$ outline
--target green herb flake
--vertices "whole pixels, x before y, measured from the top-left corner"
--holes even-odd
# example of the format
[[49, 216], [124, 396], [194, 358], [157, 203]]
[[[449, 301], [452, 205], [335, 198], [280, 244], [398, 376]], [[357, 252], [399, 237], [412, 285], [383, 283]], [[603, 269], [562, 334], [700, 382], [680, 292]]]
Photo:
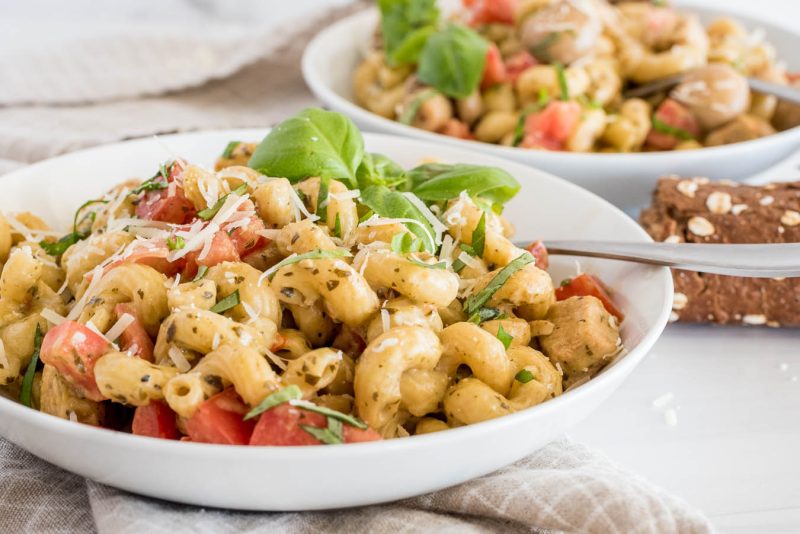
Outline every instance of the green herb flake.
[[315, 214], [319, 216], [322, 222], [327, 222], [327, 207], [329, 199], [329, 194], [330, 178], [324, 177], [320, 177], [319, 188], [316, 205]]
[[446, 269], [447, 265], [447, 262], [428, 263], [419, 260], [413, 257], [408, 257], [408, 261], [415, 265], [426, 268], [439, 270]]
[[476, 227], [472, 233], [472, 247], [474, 251], [474, 255], [481, 258], [483, 257], [485, 246], [485, 235], [486, 217], [486, 213], [482, 211], [481, 217]]
[[484, 289], [466, 299], [463, 306], [464, 312], [470, 317], [481, 309], [492, 297], [508, 280], [512, 275], [523, 268], [527, 265], [535, 262], [534, 257], [529, 253], [525, 252], [513, 260], [499, 271]]
[[283, 260], [272, 267], [272, 272], [269, 276], [270, 281], [278, 270], [286, 266], [306, 260], [331, 259], [336, 258], [351, 257], [352, 255], [348, 250], [336, 248], [338, 249], [324, 250], [316, 249], [306, 253], [288, 257]]
[[392, 251], [398, 254], [404, 254], [421, 251], [423, 248], [423, 242], [419, 239], [415, 238], [414, 235], [409, 232], [401, 232], [403, 233], [396, 234], [392, 237], [391, 246]]
[[192, 280], [192, 282], [197, 282], [203, 279], [205, 276], [208, 270], [208, 266], [204, 265], [200, 265], [198, 269], [198, 271], [196, 275]]
[[203, 220], [207, 221], [212, 219], [217, 214], [224, 204], [229, 196], [233, 194], [241, 196], [247, 191], [247, 184], [243, 184], [231, 191], [232, 192], [218, 199], [214, 206], [205, 209], [198, 212], [197, 216]]
[[241, 143], [241, 141], [230, 141], [226, 146], [222, 154], [222, 158], [229, 159], [232, 157], [233, 152]]
[[238, 288], [232, 293], [216, 303], [210, 310], [215, 313], [221, 314], [228, 310], [229, 310], [240, 304], [240, 296]]
[[185, 246], [185, 241], [183, 237], [179, 236], [171, 236], [167, 238], [166, 244], [169, 250], [172, 251], [183, 249]]
[[349, 425], [361, 429], [369, 428], [367, 424], [356, 417], [331, 409], [321, 406], [319, 406], [309, 401], [301, 400], [291, 400], [290, 403], [293, 406], [339, 420]]
[[32, 407], [32, 394], [33, 382], [39, 360], [42, 340], [42, 333], [39, 324], [37, 324], [34, 336], [34, 348], [32, 356], [23, 379], [20, 395], [20, 401], [24, 406]]
[[501, 323], [498, 329], [496, 336], [503, 344], [504, 348], [508, 349], [511, 344], [513, 340], [513, 336], [506, 332]]
[[328, 416], [327, 420], [328, 426], [325, 428], [320, 428], [309, 425], [299, 425], [303, 430], [319, 441], [324, 444], [331, 445], [342, 444], [344, 442], [342, 422]]
[[55, 242], [51, 242], [43, 240], [39, 242], [40, 247], [48, 254], [54, 257], [60, 256], [71, 246], [81, 240], [79, 234], [73, 232], [64, 236]]
[[554, 65], [557, 75], [560, 94], [560, 100], [565, 101], [570, 101], [570, 92], [568, 82], [566, 75], [564, 66], [559, 63], [555, 63]]
[[244, 416], [244, 420], [248, 420], [256, 417], [270, 409], [281, 404], [294, 400], [300, 400], [302, 397], [302, 393], [298, 386], [294, 385], [290, 385], [282, 389], [271, 394], [261, 401], [260, 403]]
[[333, 233], [335, 237], [339, 238], [343, 238], [342, 231], [341, 221], [339, 212], [338, 214], [337, 212], [335, 219]]
[[693, 135], [684, 129], [670, 125], [666, 123], [654, 115], [652, 118], [652, 126], [655, 131], [669, 135], [670, 135], [684, 141], [690, 141], [695, 139]]
[[523, 384], [527, 383], [534, 379], [533, 373], [527, 369], [521, 369], [515, 376], [515, 380]]
[[453, 268], [454, 272], [459, 273], [466, 267], [466, 264], [462, 261], [460, 259], [456, 259], [453, 263]]
[[488, 307], [483, 307], [468, 317], [467, 321], [479, 325], [487, 321], [507, 318], [507, 315], [499, 309]]
[[569, 286], [572, 282], [572, 278], [569, 278], [562, 280], [560, 284], [560, 287], [564, 287]]

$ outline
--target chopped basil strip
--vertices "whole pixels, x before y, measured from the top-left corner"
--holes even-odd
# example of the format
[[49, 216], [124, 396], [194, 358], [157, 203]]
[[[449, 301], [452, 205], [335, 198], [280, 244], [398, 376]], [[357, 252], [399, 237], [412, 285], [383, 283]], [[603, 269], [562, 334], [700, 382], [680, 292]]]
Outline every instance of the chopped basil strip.
[[375, 213], [371, 210], [367, 210], [364, 214], [364, 215], [359, 218], [359, 224], [360, 224], [370, 219]]
[[484, 253], [485, 245], [485, 235], [486, 217], [486, 213], [483, 212], [476, 227], [473, 231], [472, 236], [472, 247], [476, 256], [482, 258]]
[[269, 395], [254, 408], [244, 416], [244, 420], [251, 419], [274, 407], [292, 400], [298, 400], [302, 398], [302, 393], [298, 386], [294, 385], [290, 385]]
[[523, 268], [527, 265], [535, 261], [534, 257], [529, 253], [525, 252], [513, 260], [499, 271], [484, 289], [466, 299], [464, 303], [463, 308], [468, 317], [470, 317], [481, 309], [492, 297], [508, 280], [512, 275]]
[[79, 234], [73, 232], [64, 236], [56, 242], [51, 242], [43, 240], [39, 244], [44, 251], [48, 254], [55, 257], [62, 255], [69, 247], [81, 240], [81, 238]]
[[174, 162], [170, 162], [168, 165], [162, 164], [159, 165], [159, 171], [154, 176], [147, 180], [131, 191], [130, 195], [137, 195], [143, 192], [148, 191], [162, 190], [168, 187], [168, 180]]
[[453, 263], [453, 270], [457, 273], [458, 273], [466, 267], [466, 264], [459, 259], [456, 259]]
[[391, 242], [391, 247], [392, 251], [399, 254], [403, 254], [421, 251], [424, 247], [423, 242], [419, 239], [415, 238], [414, 235], [408, 232], [399, 233], [394, 235]]
[[[47, 254], [56, 257], [61, 255], [71, 246], [81, 240], [85, 239], [91, 234], [91, 225], [96, 219], [97, 214], [93, 211], [78, 219], [84, 208], [94, 204], [107, 204], [109, 200], [95, 199], [86, 202], [79, 207], [76, 211], [73, 220], [73, 232], [64, 236], [55, 242], [44, 240], [40, 241], [39, 245]], [[90, 225], [85, 231], [80, 231], [78, 227], [88, 218]]]
[[247, 190], [247, 184], [242, 184], [228, 194], [220, 198], [213, 206], [200, 211], [197, 214], [198, 217], [206, 221], [210, 220], [217, 214], [224, 204], [230, 194], [243, 195]]
[[562, 280], [560, 284], [560, 287], [564, 287], [570, 285], [572, 282], [572, 278], [569, 278]]
[[522, 369], [515, 375], [515, 379], [519, 382], [524, 384], [529, 382], [535, 378], [532, 372], [527, 369]]
[[334, 226], [334, 231], [333, 229], [334, 236], [341, 239], [343, 237], [342, 234], [342, 229], [340, 215], [338, 212], [336, 215]]
[[694, 136], [684, 129], [670, 125], [661, 120], [657, 117], [653, 115], [652, 122], [652, 126], [655, 131], [673, 136], [681, 140], [686, 141], [694, 140]]
[[480, 325], [484, 322], [491, 320], [507, 318], [506, 314], [499, 309], [488, 307], [484, 307], [468, 317], [467, 321]]
[[42, 333], [39, 324], [37, 324], [34, 336], [34, 348], [32, 356], [24, 376], [20, 396], [20, 401], [24, 406], [32, 407], [32, 394], [33, 382], [39, 360], [42, 338]]
[[443, 261], [431, 264], [424, 262], [412, 257], [407, 258], [410, 262], [414, 264], [425, 268], [441, 270], [439, 269], [446, 269], [448, 263]]
[[270, 281], [276, 272], [283, 267], [305, 260], [329, 259], [347, 257], [351, 257], [352, 255], [348, 250], [336, 248], [338, 249], [324, 250], [316, 249], [312, 251], [294, 256], [288, 257], [272, 267], [273, 271], [269, 277]]
[[230, 159], [234, 150], [241, 144], [241, 141], [230, 141], [226, 146], [221, 156], [226, 159]]
[[436, 95], [438, 93], [433, 89], [428, 89], [421, 92], [413, 99], [411, 101], [397, 120], [403, 124], [410, 125], [414, 120], [423, 104], [428, 100]]
[[316, 405], [311, 402], [303, 400], [290, 400], [290, 405], [337, 419], [349, 425], [361, 429], [365, 429], [369, 426], [364, 422], [357, 418], [325, 407]]
[[326, 177], [321, 177], [317, 199], [315, 214], [319, 216], [321, 221], [327, 221], [327, 206], [329, 198], [329, 191], [330, 179]]
[[208, 270], [208, 267], [204, 265], [200, 265], [198, 269], [198, 271], [192, 282], [197, 282], [204, 278]]
[[185, 247], [185, 241], [183, 237], [179, 236], [170, 236], [166, 242], [168, 249], [172, 251], [182, 249]]
[[511, 344], [513, 340], [513, 336], [506, 332], [501, 324], [498, 329], [496, 337], [503, 343], [505, 349], [508, 349]]
[[216, 303], [210, 310], [211, 311], [220, 314], [240, 304], [240, 296], [238, 288], [232, 293]]
[[341, 422], [329, 417], [327, 420], [328, 424], [327, 428], [320, 428], [309, 425], [299, 425], [303, 430], [312, 436], [323, 444], [332, 445], [340, 444], [344, 443], [344, 438], [342, 432], [342, 427]]
[[560, 100], [565, 101], [570, 101], [570, 92], [568, 82], [566, 76], [565, 70], [563, 65], [559, 63], [555, 63], [554, 65], [557, 74], [560, 93]]

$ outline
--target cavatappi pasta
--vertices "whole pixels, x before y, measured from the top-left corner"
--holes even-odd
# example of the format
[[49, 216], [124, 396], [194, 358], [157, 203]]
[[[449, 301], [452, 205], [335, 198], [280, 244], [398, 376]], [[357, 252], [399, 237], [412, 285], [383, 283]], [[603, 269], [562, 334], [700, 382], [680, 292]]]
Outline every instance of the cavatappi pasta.
[[[260, 145], [231, 142], [213, 171], [180, 159], [165, 164], [150, 180], [127, 182], [78, 208], [71, 233], [61, 236], [31, 214], [5, 214], [0, 220], [0, 380], [5, 393], [34, 408], [59, 417], [160, 438], [242, 445], [305, 445], [364, 441], [440, 431], [524, 410], [562, 394], [565, 388], [593, 376], [621, 351], [617, 312], [599, 281], [583, 275], [556, 289], [548, 273], [546, 251], [540, 242], [523, 251], [510, 243], [511, 225], [500, 213], [520, 186], [501, 169], [467, 165], [425, 164], [407, 171], [383, 155], [364, 153], [359, 132], [339, 114], [311, 109], [277, 127]], [[314, 143], [313, 136], [341, 134], [343, 128], [350, 131], [349, 141], [319, 162], [310, 162], [303, 144]], [[345, 154], [358, 154], [337, 180], [320, 171]], [[296, 133], [311, 122], [316, 125], [311, 136]]]
[[[463, 0], [462, 9], [443, 17], [433, 0], [381, 0], [381, 23], [377, 37], [352, 76], [356, 101], [371, 112], [418, 128], [458, 138], [531, 149], [577, 152], [628, 152], [694, 149], [751, 140], [800, 125], [799, 107], [750, 90], [745, 76], [782, 84], [797, 84], [797, 75], [788, 74], [761, 31], [750, 31], [732, 18], [721, 18], [704, 27], [692, 11], [675, 9], [666, 1], [548, 0]], [[680, 74], [687, 75], [681, 83], [643, 99], [623, 97], [624, 90]]]

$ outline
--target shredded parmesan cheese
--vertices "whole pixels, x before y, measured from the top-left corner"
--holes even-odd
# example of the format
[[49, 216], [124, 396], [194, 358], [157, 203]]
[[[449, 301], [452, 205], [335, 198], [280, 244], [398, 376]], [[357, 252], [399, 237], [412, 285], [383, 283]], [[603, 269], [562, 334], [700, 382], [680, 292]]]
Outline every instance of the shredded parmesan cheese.
[[180, 372], [184, 373], [190, 370], [191, 366], [190, 364], [181, 351], [181, 350], [176, 347], [170, 347], [168, 351], [168, 355], [177, 368]]
[[261, 236], [273, 241], [277, 239], [281, 232], [281, 229], [265, 229], [261, 230], [258, 230], [256, 233]]
[[115, 324], [111, 327], [105, 335], [106, 338], [113, 342], [132, 324], [135, 322], [135, 317], [128, 313], [123, 313], [119, 318]]
[[54, 325], [59, 325], [67, 319], [53, 310], [49, 308], [45, 308], [41, 310], [40, 315], [45, 319]]
[[361, 193], [359, 189], [355, 189], [337, 193], [330, 193], [329, 197], [334, 199], [338, 201], [341, 201], [350, 199], [354, 200], [359, 198]]
[[476, 258], [463, 251], [459, 254], [458, 259], [466, 265], [476, 270], [481, 269], [482, 265], [480, 261]]
[[103, 273], [103, 269], [102, 264], [95, 267], [91, 272], [91, 279], [85, 291], [67, 316], [67, 319], [74, 321], [80, 316], [87, 303], [95, 294], [102, 279]]
[[221, 336], [219, 332], [215, 332], [215, 333], [212, 339], [212, 350], [216, 350], [219, 346], [221, 341]]
[[448, 229], [430, 210], [419, 197], [409, 192], [402, 193], [422, 214], [431, 226], [436, 234], [435, 244], [440, 245], [442, 242], [442, 234]]
[[292, 188], [290, 188], [291, 194], [290, 198], [294, 206], [295, 216], [295, 221], [298, 222], [301, 220], [301, 214], [313, 222], [313, 221], [320, 220], [318, 216], [309, 212], [306, 208], [304, 204], [295, 190]]
[[383, 331], [384, 333], [389, 331], [391, 326], [390, 322], [390, 318], [388, 310], [384, 308], [380, 310]]

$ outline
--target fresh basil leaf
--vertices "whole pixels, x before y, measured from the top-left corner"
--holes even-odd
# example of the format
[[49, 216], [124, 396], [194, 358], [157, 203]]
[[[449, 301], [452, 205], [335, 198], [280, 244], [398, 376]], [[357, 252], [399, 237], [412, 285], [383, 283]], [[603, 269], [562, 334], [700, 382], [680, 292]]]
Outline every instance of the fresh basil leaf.
[[203, 220], [207, 221], [212, 219], [219, 211], [226, 201], [230, 194], [243, 195], [247, 190], [247, 184], [242, 184], [231, 192], [218, 199], [214, 206], [205, 209], [197, 212], [197, 216]]
[[347, 257], [351, 257], [352, 255], [348, 250], [336, 248], [338, 249], [324, 250], [316, 249], [312, 251], [305, 253], [288, 257], [271, 267], [272, 273], [269, 277], [270, 280], [276, 271], [284, 267], [305, 260], [327, 259]]
[[520, 189], [520, 183], [507, 172], [499, 168], [465, 164], [445, 164], [435, 163], [422, 165], [408, 171], [408, 186], [412, 187], [412, 192], [424, 201], [445, 201], [458, 197], [463, 190], [472, 197], [481, 197], [495, 203], [504, 204], [513, 198]]
[[484, 253], [485, 243], [486, 211], [482, 212], [482, 213], [478, 223], [472, 234], [472, 247], [476, 256], [482, 258]]
[[418, 252], [422, 250], [423, 244], [421, 240], [414, 238], [414, 234], [406, 232], [394, 235], [391, 242], [391, 248], [393, 252], [400, 254], [405, 254], [413, 252]]
[[255, 407], [244, 416], [244, 420], [249, 420], [274, 407], [292, 400], [298, 400], [302, 398], [302, 393], [298, 386], [294, 385], [290, 385], [269, 395], [265, 398]]
[[405, 181], [405, 171], [401, 166], [386, 156], [381, 154], [373, 153], [366, 153], [357, 171], [357, 181], [360, 189], [364, 189], [372, 185], [384, 185], [391, 188]]
[[476, 256], [476, 254], [475, 250], [472, 246], [465, 243], [459, 243], [459, 248], [463, 251], [472, 256]]
[[185, 246], [185, 241], [183, 237], [179, 236], [171, 236], [167, 238], [166, 244], [169, 250], [171, 251], [183, 249]]
[[23, 379], [20, 395], [20, 402], [27, 407], [32, 407], [32, 393], [33, 383], [39, 359], [42, 341], [42, 332], [39, 324], [37, 324], [34, 335], [34, 348], [32, 356]]
[[420, 109], [425, 102], [431, 98], [437, 95], [437, 91], [433, 89], [426, 89], [417, 94], [408, 104], [406, 108], [398, 118], [398, 122], [408, 125], [411, 125], [419, 112]]
[[361, 429], [365, 429], [369, 426], [364, 422], [357, 418], [332, 409], [317, 405], [311, 402], [303, 400], [293, 400], [289, 401], [291, 405], [297, 407], [313, 412], [337, 419], [349, 425]]
[[689, 141], [694, 140], [694, 136], [686, 130], [666, 123], [654, 115], [652, 118], [652, 126], [655, 131], [669, 135], [670, 135], [684, 141]]
[[434, 232], [424, 215], [400, 192], [389, 190], [386, 186], [375, 186], [369, 187], [361, 192], [361, 202], [381, 217], [411, 219], [416, 223], [404, 223], [409, 230], [422, 240], [425, 250], [431, 253], [435, 253], [436, 245], [433, 241]]
[[222, 158], [229, 159], [232, 157], [232, 154], [236, 147], [238, 147], [241, 143], [241, 141], [230, 141], [226, 146], [221, 156]]
[[564, 66], [560, 63], [555, 63], [554, 66], [557, 75], [560, 94], [560, 100], [565, 101], [570, 101], [570, 92], [568, 82], [565, 71]]
[[479, 325], [484, 322], [497, 319], [502, 319], [507, 318], [506, 314], [499, 309], [488, 307], [483, 307], [468, 317], [467, 321], [474, 323]]
[[320, 177], [320, 182], [318, 196], [317, 198], [315, 214], [319, 216], [321, 221], [326, 222], [327, 220], [327, 206], [329, 198], [329, 194], [330, 178], [326, 177]]
[[331, 420], [330, 417], [328, 420], [329, 424], [327, 428], [320, 428], [309, 425], [299, 425], [303, 430], [319, 441], [324, 444], [331, 445], [341, 444], [345, 442], [341, 432], [337, 433], [334, 429], [341, 431], [341, 423], [340, 423], [332, 428], [330, 424]]
[[192, 282], [197, 282], [204, 278], [208, 270], [208, 266], [204, 265], [200, 265], [197, 272], [196, 276], [192, 279]]
[[498, 329], [496, 337], [502, 342], [505, 349], [508, 349], [511, 344], [513, 340], [513, 336], [512, 336], [506, 332], [501, 324]]
[[342, 234], [342, 229], [340, 215], [338, 212], [335, 219], [333, 232], [334, 236], [341, 239], [343, 237]]
[[422, 51], [428, 40], [438, 29], [433, 25], [429, 25], [415, 30], [406, 36], [406, 37], [392, 53], [387, 56], [389, 65], [405, 65], [418, 63]]
[[231, 309], [240, 304], [240, 296], [238, 288], [232, 293], [216, 303], [210, 310], [215, 313], [221, 314], [230, 309]]
[[525, 252], [513, 260], [498, 272], [487, 285], [484, 289], [466, 299], [464, 303], [463, 308], [467, 316], [471, 316], [482, 308], [491, 298], [508, 280], [511, 276], [529, 264], [534, 263], [535, 259], [530, 253]]
[[417, 76], [420, 81], [437, 89], [448, 96], [459, 99], [468, 97], [477, 87], [482, 77], [489, 43], [474, 31], [464, 26], [450, 24], [443, 30], [429, 37], [420, 55]]
[[294, 182], [313, 176], [326, 177], [341, 180], [350, 188], [357, 188], [356, 172], [364, 156], [364, 142], [361, 133], [352, 121], [342, 114], [317, 108], [309, 108], [275, 126], [258, 146], [248, 164], [252, 168], [268, 176], [276, 176], [285, 177]]
[[401, 61], [409, 55], [413, 56], [413, 49], [420, 44], [415, 43], [424, 36], [414, 35], [418, 30], [436, 24], [440, 15], [435, 0], [378, 0], [378, 5], [381, 15], [381, 32], [385, 51], [390, 62]]
[[529, 382], [534, 379], [534, 375], [530, 370], [526, 369], [522, 369], [515, 375], [515, 379], [519, 382], [524, 384]]

